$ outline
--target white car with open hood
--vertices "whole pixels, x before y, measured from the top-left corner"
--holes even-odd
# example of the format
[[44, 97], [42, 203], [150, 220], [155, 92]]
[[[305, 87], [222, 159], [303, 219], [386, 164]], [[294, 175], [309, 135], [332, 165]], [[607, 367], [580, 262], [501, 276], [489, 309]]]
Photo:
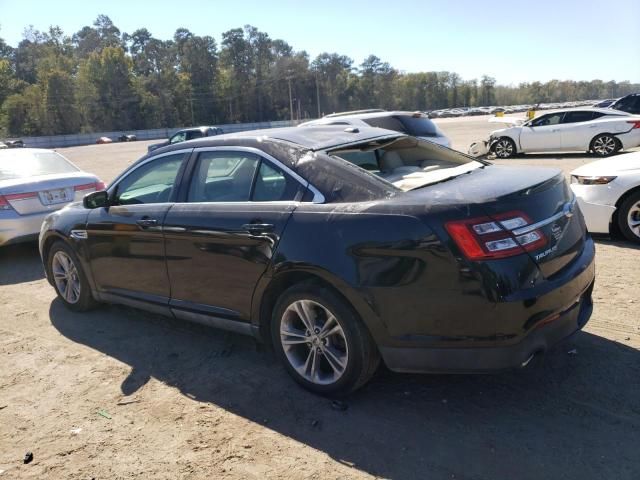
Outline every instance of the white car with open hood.
[[37, 239], [43, 219], [51, 212], [60, 209], [72, 202], [81, 200], [88, 193], [104, 189], [104, 185], [95, 175], [84, 172], [60, 154], [52, 150], [27, 148], [9, 149], [0, 151], [0, 246], [12, 243]]
[[494, 117], [489, 122], [510, 123], [510, 127], [494, 131], [490, 135], [488, 147], [498, 158], [509, 158], [519, 153], [576, 151], [591, 152], [598, 156], [605, 157], [620, 151], [640, 146], [640, 116], [610, 109], [579, 108], [546, 113], [528, 121], [522, 119], [509, 117]]
[[634, 152], [609, 159], [592, 162], [582, 166], [571, 172], [571, 187], [577, 198], [578, 203], [585, 218], [588, 230], [597, 233], [610, 233], [612, 226], [617, 227], [626, 238], [632, 241], [640, 243], [640, 152]]

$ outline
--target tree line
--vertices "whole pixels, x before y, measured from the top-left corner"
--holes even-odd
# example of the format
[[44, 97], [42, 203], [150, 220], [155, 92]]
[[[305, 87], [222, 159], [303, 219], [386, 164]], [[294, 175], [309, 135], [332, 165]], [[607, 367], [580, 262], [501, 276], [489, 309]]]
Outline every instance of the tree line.
[[196, 35], [185, 28], [178, 28], [170, 40], [156, 39], [147, 28], [141, 28], [130, 34], [119, 30], [107, 16], [99, 15], [94, 23], [69, 36], [55, 25], [44, 33], [29, 26], [15, 49], [0, 38], [0, 134], [13, 136], [142, 129], [193, 125], [312, 118], [332, 112], [369, 108], [427, 110], [463, 106], [506, 105], [617, 97], [640, 89], [640, 85], [627, 82], [579, 81], [559, 81], [523, 83], [516, 86], [501, 86], [490, 76], [467, 80], [452, 72], [403, 73], [372, 54], [359, 63], [340, 53], [322, 53], [312, 60], [305, 51], [297, 51], [283, 39], [276, 39], [250, 25], [223, 32], [219, 45], [213, 37]]

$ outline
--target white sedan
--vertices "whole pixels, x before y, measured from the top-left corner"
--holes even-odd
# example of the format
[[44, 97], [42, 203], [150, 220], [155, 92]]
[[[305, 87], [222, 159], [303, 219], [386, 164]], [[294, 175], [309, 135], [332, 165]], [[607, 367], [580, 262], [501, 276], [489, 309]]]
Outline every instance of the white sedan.
[[488, 147], [499, 158], [509, 158], [519, 153], [575, 151], [592, 152], [598, 156], [605, 157], [622, 150], [640, 146], [640, 116], [612, 109], [580, 108], [547, 113], [528, 121], [506, 117], [491, 118], [490, 122], [511, 123], [511, 127], [494, 131], [490, 135]]
[[0, 246], [11, 243], [36, 239], [44, 217], [53, 211], [57, 210], [74, 201], [81, 200], [85, 194], [105, 188], [104, 184], [94, 175], [82, 171], [63, 156], [52, 150], [25, 148], [0, 150]]
[[620, 232], [629, 240], [640, 243], [640, 152], [634, 152], [610, 159], [597, 161], [586, 164], [571, 172], [571, 187], [576, 196], [581, 210], [585, 218], [588, 230], [597, 233], [609, 233], [612, 225], [619, 228]]

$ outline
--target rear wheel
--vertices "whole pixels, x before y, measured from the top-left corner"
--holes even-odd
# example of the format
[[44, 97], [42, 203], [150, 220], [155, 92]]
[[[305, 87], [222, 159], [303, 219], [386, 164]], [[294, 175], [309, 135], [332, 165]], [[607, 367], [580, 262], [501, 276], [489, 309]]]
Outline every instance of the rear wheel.
[[505, 159], [515, 156], [516, 152], [516, 146], [513, 140], [507, 137], [502, 137], [496, 141], [496, 142], [493, 146], [493, 151], [496, 157]]
[[48, 255], [48, 267], [56, 292], [67, 308], [76, 311], [85, 311], [95, 306], [95, 302], [92, 296], [89, 284], [87, 280], [78, 258], [71, 248], [63, 242], [57, 241], [51, 248]]
[[609, 134], [600, 134], [593, 139], [591, 143], [591, 149], [595, 155], [602, 157], [606, 157], [611, 155], [617, 152], [620, 148], [619, 141], [613, 135]]
[[369, 332], [348, 304], [332, 291], [315, 285], [303, 284], [289, 289], [279, 298], [273, 313], [271, 328], [272, 340], [276, 351], [291, 376], [304, 387], [316, 393], [327, 395], [344, 395], [352, 392], [366, 383], [375, 371], [379, 363], [379, 355]]
[[640, 244], [640, 192], [636, 192], [628, 197], [620, 206], [619, 208], [617, 217], [620, 230], [625, 237], [629, 240]]

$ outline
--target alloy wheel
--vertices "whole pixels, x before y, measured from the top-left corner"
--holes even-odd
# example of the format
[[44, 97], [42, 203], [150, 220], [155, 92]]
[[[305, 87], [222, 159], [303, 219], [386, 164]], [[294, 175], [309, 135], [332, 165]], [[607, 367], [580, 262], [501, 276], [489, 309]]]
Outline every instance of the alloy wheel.
[[502, 139], [497, 142], [494, 148], [494, 151], [497, 157], [502, 158], [506, 158], [510, 157], [513, 153], [513, 146], [511, 142], [505, 139]]
[[315, 384], [324, 385], [333, 384], [341, 378], [347, 368], [349, 357], [348, 346], [344, 331], [337, 318], [326, 307], [312, 300], [297, 300], [288, 306], [282, 316], [280, 323], [280, 340], [286, 357], [291, 366], [306, 380]]
[[610, 136], [604, 135], [599, 137], [594, 141], [593, 146], [593, 150], [599, 155], [603, 156], [607, 156], [611, 154], [615, 151], [616, 147], [616, 142], [614, 138]]
[[635, 235], [640, 238], [640, 201], [632, 205], [627, 214], [627, 223], [631, 232]]
[[54, 254], [51, 266], [54, 281], [59, 294], [63, 297], [65, 301], [71, 304], [75, 304], [79, 301], [81, 290], [79, 274], [77, 269], [71, 258], [64, 251], [59, 251]]

